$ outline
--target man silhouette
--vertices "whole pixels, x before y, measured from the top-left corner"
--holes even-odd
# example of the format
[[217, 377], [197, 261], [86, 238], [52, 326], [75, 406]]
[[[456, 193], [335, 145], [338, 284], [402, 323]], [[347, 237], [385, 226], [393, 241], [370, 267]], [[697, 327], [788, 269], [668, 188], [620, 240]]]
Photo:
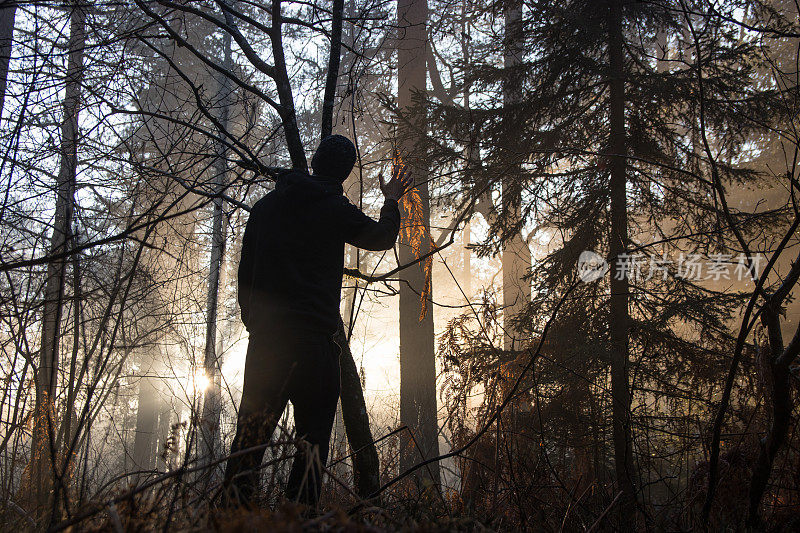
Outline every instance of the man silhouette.
[[293, 405], [297, 438], [303, 439], [293, 463], [286, 489], [286, 497], [308, 505], [315, 505], [319, 499], [322, 475], [321, 466], [326, 463], [330, 437], [340, 390], [339, 373], [339, 349], [332, 339], [338, 326], [345, 243], [368, 250], [385, 250], [393, 247], [399, 231], [400, 219], [398, 200], [411, 185], [409, 173], [393, 167], [391, 180], [386, 184], [380, 175], [380, 186], [385, 198], [378, 222], [370, 218], [344, 198], [342, 184], [355, 164], [356, 152], [352, 142], [340, 135], [331, 135], [322, 140], [312, 159], [313, 176], [299, 171], [287, 171], [277, 178], [275, 189], [256, 203], [251, 211], [244, 235], [238, 276], [239, 300], [243, 321], [250, 334], [245, 367], [244, 386], [235, 435], [225, 473], [225, 487], [228, 500], [236, 503], [249, 504], [256, 489], [265, 448], [288, 401]]

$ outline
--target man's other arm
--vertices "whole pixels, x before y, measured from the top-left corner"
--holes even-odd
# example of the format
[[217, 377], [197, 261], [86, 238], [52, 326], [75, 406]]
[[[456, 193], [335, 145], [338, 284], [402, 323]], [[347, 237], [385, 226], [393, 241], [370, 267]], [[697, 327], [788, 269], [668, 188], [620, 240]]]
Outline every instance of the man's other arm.
[[380, 218], [376, 221], [366, 215], [346, 199], [342, 197], [341, 218], [343, 222], [344, 238], [345, 242], [362, 249], [373, 251], [389, 250], [393, 247], [397, 238], [400, 226], [400, 214], [397, 199], [386, 199], [380, 213]]

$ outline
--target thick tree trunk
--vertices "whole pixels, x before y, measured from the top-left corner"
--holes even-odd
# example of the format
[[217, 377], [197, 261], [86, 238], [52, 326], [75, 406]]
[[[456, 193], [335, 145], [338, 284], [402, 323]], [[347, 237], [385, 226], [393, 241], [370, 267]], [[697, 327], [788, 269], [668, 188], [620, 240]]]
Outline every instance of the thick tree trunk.
[[778, 289], [764, 305], [762, 312], [762, 322], [768, 331], [769, 352], [762, 355], [765, 378], [769, 380], [771, 387], [768, 393], [767, 405], [771, 410], [770, 415], [771, 421], [768, 431], [760, 443], [760, 450], [753, 469], [748, 497], [749, 501], [747, 521], [748, 526], [754, 528], [761, 527], [760, 505], [771, 474], [775, 457], [785, 441], [791, 422], [792, 411], [791, 390], [791, 366], [800, 352], [800, 327], [796, 332], [788, 346], [784, 347], [780, 318], [783, 303], [800, 279], [800, 253]]
[[462, 267], [461, 284], [461, 289], [466, 297], [467, 302], [471, 301], [473, 293], [471, 263], [471, 256], [472, 252], [469, 247], [471, 238], [471, 221], [467, 218], [462, 231], [462, 259], [463, 263]]
[[[135, 470], [149, 471], [155, 469], [157, 452], [157, 433], [159, 412], [158, 391], [156, 383], [156, 378], [150, 375], [150, 368], [143, 366], [143, 371], [139, 380], [138, 403], [135, 430], [133, 456]], [[144, 474], [136, 477], [140, 481], [146, 478]]]
[[[462, 289], [466, 297], [468, 303], [473, 295], [471, 263], [471, 256], [472, 252], [469, 246], [471, 239], [471, 226], [472, 214], [466, 218], [462, 234], [462, 255], [463, 259], [462, 280]], [[469, 0], [462, 0], [461, 4], [460, 25], [461, 37], [462, 59], [465, 65], [471, 64], [470, 45], [469, 33], [471, 29], [469, 21], [473, 8], [469, 4]], [[476, 135], [471, 135], [466, 151], [466, 158], [467, 174], [479, 166], [478, 150], [476, 144]], [[471, 97], [472, 89], [470, 80], [466, 80], [464, 85], [463, 100], [464, 109], [469, 112], [471, 108]], [[469, 187], [468, 180], [465, 180], [465, 187]], [[431, 59], [435, 62], [435, 58]]]
[[[753, 468], [748, 496], [749, 502], [747, 525], [755, 530], [763, 526], [760, 514], [761, 502], [767, 489], [776, 456], [787, 439], [792, 421], [793, 407], [791, 393], [792, 372], [790, 368], [796, 361], [797, 355], [800, 350], [800, 326], [796, 331], [788, 346], [784, 347], [782, 331], [780, 322], [784, 301], [795, 287], [800, 277], [800, 253], [795, 259], [789, 272], [783, 278], [782, 284], [771, 300], [765, 303], [762, 312], [762, 322], [767, 329], [769, 342], [769, 353], [763, 354], [762, 359], [766, 364], [764, 370], [770, 374], [771, 390], [767, 391], [766, 406], [771, 409], [768, 433], [761, 439], [758, 457]], [[787, 46], [788, 52], [778, 56], [777, 63], [784, 72], [791, 72], [797, 61], [794, 52], [797, 46]], [[783, 76], [787, 89], [797, 89], [794, 76]], [[794, 45], [799, 42], [795, 38]]]
[[157, 459], [156, 464], [156, 469], [163, 472], [169, 471], [174, 463], [174, 459], [177, 452], [177, 443], [173, 443], [168, 450], [167, 446], [167, 442], [172, 433], [173, 408], [171, 404], [160, 397], [158, 404], [159, 412], [159, 417], [157, 433], [157, 444], [155, 450]]
[[55, 473], [55, 414], [53, 402], [56, 394], [61, 317], [62, 313], [68, 250], [74, 209], [74, 199], [77, 167], [78, 115], [80, 104], [80, 85], [83, 73], [83, 55], [85, 43], [85, 14], [76, 2], [72, 7], [70, 18], [70, 30], [69, 51], [61, 129], [61, 161], [57, 180], [55, 218], [49, 253], [53, 257], [48, 264], [44, 296], [39, 367], [36, 376], [36, 401], [32, 445], [32, 459], [31, 482], [37, 507], [41, 509], [49, 507]]
[[505, 25], [504, 66], [507, 71], [503, 86], [503, 99], [504, 107], [503, 118], [507, 141], [508, 171], [504, 173], [502, 188], [504, 215], [504, 222], [509, 225], [520, 225], [511, 238], [504, 243], [502, 259], [503, 283], [504, 349], [508, 350], [521, 349], [521, 339], [513, 325], [513, 320], [519, 313], [523, 312], [531, 297], [530, 281], [523, 279], [531, 265], [531, 254], [527, 243], [522, 237], [520, 215], [521, 193], [523, 180], [522, 167], [523, 147], [518, 145], [517, 107], [521, 102], [521, 77], [517, 68], [522, 63], [523, 43], [522, 20], [522, 0], [506, 0], [504, 7]]
[[[211, 243], [211, 250], [207, 299], [206, 338], [204, 357], [204, 371], [208, 381], [208, 387], [204, 395], [200, 428], [200, 460], [210, 462], [218, 458], [221, 452], [220, 419], [222, 405], [221, 398], [221, 363], [217, 351], [217, 330], [219, 287], [225, 247], [225, 232], [222, 194], [227, 183], [227, 147], [221, 142], [216, 145], [216, 158], [214, 162], [215, 180], [215, 192], [218, 196], [214, 198]], [[220, 75], [217, 103], [219, 110], [219, 135], [222, 139], [227, 135], [230, 99], [230, 85], [227, 76]], [[224, 63], [225, 68], [230, 71], [232, 67], [231, 44], [231, 35], [225, 31], [223, 35]], [[213, 480], [220, 469], [205, 473]]]
[[618, 268], [628, 243], [626, 183], [626, 148], [623, 39], [622, 28], [622, 8], [620, 0], [610, 0], [608, 16], [610, 75], [610, 162], [610, 235], [609, 250], [613, 265], [610, 284], [611, 291], [609, 320], [611, 377], [614, 456], [618, 489], [622, 494], [618, 507], [621, 529], [633, 529], [635, 522], [635, 476], [632, 455], [631, 421], [630, 410], [631, 396], [628, 376], [629, 356], [628, 336], [629, 332], [629, 320], [628, 297], [629, 285], [627, 274]]
[[[402, 270], [399, 292], [399, 321], [401, 378], [400, 389], [400, 421], [410, 429], [401, 436], [400, 467], [403, 471], [421, 460], [438, 455], [438, 426], [436, 406], [436, 386], [432, 294], [428, 289], [428, 274], [424, 261]], [[400, 264], [410, 263], [418, 256], [430, 251], [430, 210], [425, 155], [416, 139], [422, 136], [426, 126], [425, 114], [420, 99], [426, 92], [426, 54], [419, 51], [427, 49], [427, 25], [428, 8], [426, 0], [397, 0], [399, 36], [398, 43], [398, 107], [402, 116], [398, 131], [400, 141], [398, 149], [404, 163], [410, 167], [416, 183], [418, 196], [407, 195], [403, 203], [406, 214], [402, 224], [413, 224], [413, 227], [402, 228], [399, 249]], [[414, 477], [419, 485], [439, 482], [438, 462], [417, 471]], [[418, 216], [410, 216], [413, 201], [418, 212]], [[421, 301], [421, 294], [429, 301]], [[421, 305], [427, 308], [421, 314]]]
[[773, 465], [776, 456], [786, 438], [790, 426], [792, 409], [790, 380], [791, 374], [788, 362], [779, 362], [777, 357], [773, 356], [773, 351], [763, 356], [770, 359], [765, 367], [771, 374], [772, 389], [769, 396], [767, 404], [771, 410], [770, 415], [771, 421], [769, 429], [766, 435], [760, 442], [759, 453], [753, 468], [748, 497], [749, 502], [747, 520], [747, 526], [753, 528], [761, 527], [760, 510], [761, 501], [767, 488]]
[[340, 356], [341, 378], [341, 402], [342, 412], [347, 438], [351, 449], [355, 454], [352, 459], [353, 463], [356, 491], [364, 499], [379, 489], [379, 461], [370, 426], [369, 419], [363, 394], [361, 380], [347, 340], [346, 330], [340, 320], [340, 327], [335, 338], [341, 349]]
[[0, 117], [2, 114], [7, 84], [7, 78], [13, 42], [13, 33], [15, 22], [16, 2], [8, 2], [7, 5], [0, 6]]
[[289, 153], [293, 168], [306, 171], [308, 167], [297, 122], [291, 85], [288, 77], [282, 38], [282, 19], [281, 8], [282, 0], [272, 0], [272, 21], [270, 38], [274, 61], [274, 78], [281, 108], [280, 114]]

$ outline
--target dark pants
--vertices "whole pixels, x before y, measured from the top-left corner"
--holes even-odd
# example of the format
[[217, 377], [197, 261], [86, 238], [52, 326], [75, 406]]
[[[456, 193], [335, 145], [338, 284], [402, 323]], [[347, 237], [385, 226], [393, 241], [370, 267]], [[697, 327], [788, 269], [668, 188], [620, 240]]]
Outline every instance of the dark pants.
[[262, 445], [268, 442], [288, 401], [292, 403], [294, 410], [296, 436], [307, 442], [309, 446], [302, 443], [293, 462], [286, 490], [286, 497], [310, 505], [316, 505], [320, 494], [322, 475], [321, 466], [326, 464], [330, 437], [340, 390], [339, 348], [330, 335], [315, 332], [282, 330], [278, 332], [251, 332], [246, 359], [243, 393], [237, 421], [237, 431], [231, 447], [231, 454], [259, 445], [258, 450], [228, 459], [225, 475], [226, 496], [231, 503], [249, 504], [257, 487], [261, 463], [266, 449]]

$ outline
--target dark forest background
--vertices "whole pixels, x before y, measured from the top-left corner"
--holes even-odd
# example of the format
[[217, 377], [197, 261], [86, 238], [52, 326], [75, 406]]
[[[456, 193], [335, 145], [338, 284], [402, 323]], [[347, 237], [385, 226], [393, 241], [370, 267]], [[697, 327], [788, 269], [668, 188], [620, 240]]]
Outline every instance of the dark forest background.
[[[800, 225], [800, 5], [794, 0], [507, 0], [483, 2], [472, 0], [212, 0], [0, 1], [0, 527], [4, 530], [138, 530], [399, 529], [575, 531], [797, 530], [800, 526], [800, 439], [798, 432]], [[296, 439], [288, 412], [267, 447], [258, 511], [220, 509], [221, 474], [234, 430], [247, 338], [236, 301], [236, 268], [249, 206], [271, 189], [281, 169], [303, 168], [320, 139], [331, 132], [348, 136], [358, 145], [358, 164], [344, 186], [349, 199], [374, 217], [380, 207], [377, 176], [397, 164], [411, 168], [417, 185], [403, 200], [401, 236], [393, 252], [347, 250], [340, 330], [342, 393], [321, 509], [306, 515], [280, 498]], [[587, 277], [586, 257], [610, 266]]]

